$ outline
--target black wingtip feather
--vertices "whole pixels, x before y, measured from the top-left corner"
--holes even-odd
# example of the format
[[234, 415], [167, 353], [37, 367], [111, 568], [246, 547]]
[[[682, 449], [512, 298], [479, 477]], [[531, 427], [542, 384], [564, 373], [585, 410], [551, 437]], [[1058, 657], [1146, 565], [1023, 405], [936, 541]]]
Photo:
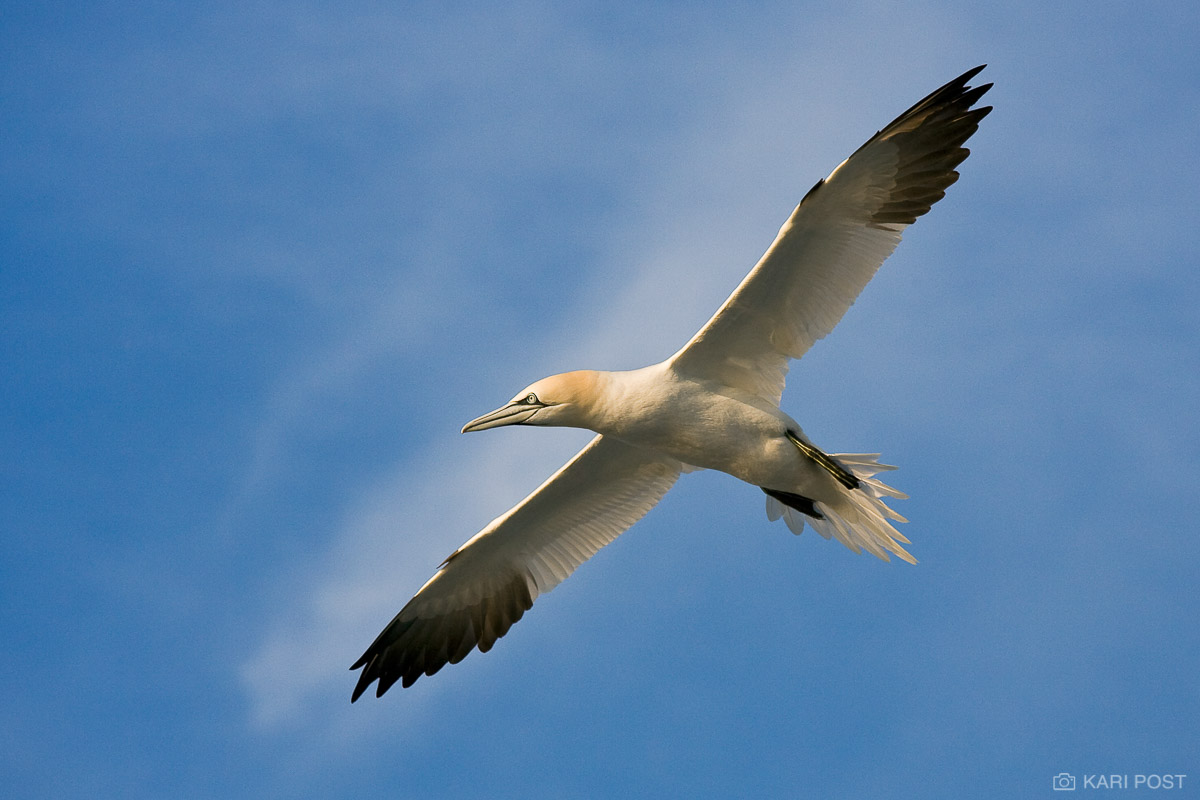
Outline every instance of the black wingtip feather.
[[352, 693], [351, 702], [355, 702], [377, 680], [375, 695], [379, 697], [398, 682], [407, 689], [421, 677], [434, 675], [448, 663], [458, 663], [473, 650], [488, 651], [534, 603], [526, 576], [514, 573], [495, 585], [494, 591], [474, 604], [434, 617], [408, 616], [415, 612], [410, 607], [417, 597], [399, 613], [351, 668], [363, 670]]
[[[992, 107], [971, 108], [994, 84], [989, 83], [976, 87], [968, 87], [966, 83], [985, 68], [984, 64], [965, 72], [932, 92], [907, 109], [860, 147], [855, 154], [884, 138], [913, 136], [928, 128], [936, 128], [942, 146], [915, 153], [901, 168], [909, 182], [920, 181], [929, 193], [928, 203], [902, 208], [898, 205], [889, 204], [879, 210], [868, 224], [873, 225], [910, 224], [929, 210], [944, 195], [939, 192], [953, 183], [959, 175], [954, 170], [971, 152], [961, 145], [975, 133], [981, 120], [991, 112]], [[826, 182], [822, 178], [802, 198], [800, 206], [816, 195]], [[905, 131], [899, 130], [912, 120], [921, 118], [915, 129]]]
[[899, 159], [889, 198], [876, 209], [868, 224], [876, 226], [907, 225], [926, 213], [944, 196], [945, 190], [958, 179], [956, 168], [971, 153], [963, 144], [978, 130], [979, 122], [991, 111], [991, 107], [971, 108], [992, 87], [991, 83], [972, 88], [965, 84], [987, 65], [982, 65], [964, 73], [916, 103], [868, 141], [860, 150], [885, 140], [896, 143]]

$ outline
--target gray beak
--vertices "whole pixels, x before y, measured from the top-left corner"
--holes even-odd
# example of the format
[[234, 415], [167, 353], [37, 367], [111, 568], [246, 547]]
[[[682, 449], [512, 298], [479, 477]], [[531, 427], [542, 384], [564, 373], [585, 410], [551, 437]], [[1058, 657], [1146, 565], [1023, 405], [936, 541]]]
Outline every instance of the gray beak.
[[481, 416], [467, 423], [462, 429], [462, 433], [484, 430], [508, 425], [521, 424], [530, 419], [542, 406], [528, 404], [521, 401], [513, 401], [498, 409]]

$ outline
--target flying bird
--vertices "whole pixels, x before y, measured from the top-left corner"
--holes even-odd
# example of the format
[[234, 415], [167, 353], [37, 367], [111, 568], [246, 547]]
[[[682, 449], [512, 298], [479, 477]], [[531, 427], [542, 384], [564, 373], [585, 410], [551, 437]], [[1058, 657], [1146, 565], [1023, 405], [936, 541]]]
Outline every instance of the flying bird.
[[524, 389], [505, 405], [464, 425], [463, 433], [513, 425], [566, 426], [591, 429], [597, 436], [540, 487], [453, 552], [350, 668], [362, 670], [352, 695], [352, 703], [376, 680], [378, 697], [399, 680], [404, 687], [466, 657], [476, 647], [484, 653], [544, 594], [647, 513], [686, 470], [717, 469], [763, 489], [769, 519], [783, 518], [791, 531], [800, 535], [806, 522], [821, 536], [889, 561], [889, 554], [916, 563], [903, 546], [909, 542], [891, 523], [905, 521], [884, 499], [906, 497], [874, 476], [893, 467], [877, 462], [878, 454], [832, 454], [822, 451], [779, 406], [789, 363], [831, 331], [899, 242], [903, 231], [943, 196], [969, 152], [963, 145], [992, 107], [971, 108], [992, 85], [966, 86], [982, 67], [968, 71], [917, 103], [872, 137], [804, 196], [758, 263], [701, 330], [667, 361], [632, 371], [575, 371], [543, 378]]

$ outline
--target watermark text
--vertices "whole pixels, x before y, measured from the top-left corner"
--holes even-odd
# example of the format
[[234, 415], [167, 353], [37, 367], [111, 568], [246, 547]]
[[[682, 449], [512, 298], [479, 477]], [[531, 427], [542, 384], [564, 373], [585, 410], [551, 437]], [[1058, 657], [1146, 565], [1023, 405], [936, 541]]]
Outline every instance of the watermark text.
[[1065, 771], [1052, 777], [1052, 790], [1057, 791], [1070, 791], [1094, 789], [1111, 790], [1167, 790], [1183, 788], [1187, 775], [1175, 773], [1129, 774], [1084, 774], [1077, 776]]

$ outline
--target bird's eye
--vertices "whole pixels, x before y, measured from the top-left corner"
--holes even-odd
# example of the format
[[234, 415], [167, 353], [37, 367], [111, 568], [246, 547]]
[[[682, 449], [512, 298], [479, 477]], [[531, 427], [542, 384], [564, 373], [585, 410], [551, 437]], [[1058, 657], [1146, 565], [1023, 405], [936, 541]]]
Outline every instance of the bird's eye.
[[530, 393], [525, 399], [524, 401], [526, 404], [533, 405], [539, 404], [539, 401], [535, 393]]

